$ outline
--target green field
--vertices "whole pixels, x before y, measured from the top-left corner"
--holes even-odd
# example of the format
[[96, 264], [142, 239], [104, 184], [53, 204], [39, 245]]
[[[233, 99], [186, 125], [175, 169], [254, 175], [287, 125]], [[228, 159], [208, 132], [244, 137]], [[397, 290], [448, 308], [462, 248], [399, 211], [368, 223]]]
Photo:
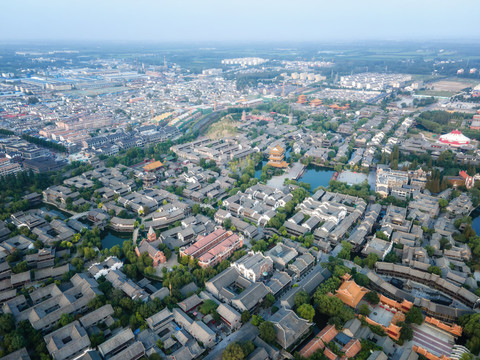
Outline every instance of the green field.
[[457, 93], [449, 91], [444, 91], [426, 90], [421, 90], [423, 91], [418, 91], [414, 94], [419, 95], [427, 96], [440, 97], [451, 97], [455, 95]]

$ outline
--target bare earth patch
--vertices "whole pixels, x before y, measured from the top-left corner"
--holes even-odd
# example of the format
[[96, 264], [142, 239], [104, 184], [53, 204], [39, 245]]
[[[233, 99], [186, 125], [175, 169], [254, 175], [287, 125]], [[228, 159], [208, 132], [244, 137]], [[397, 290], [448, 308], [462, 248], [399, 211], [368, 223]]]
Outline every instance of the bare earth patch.
[[231, 115], [224, 116], [219, 122], [213, 124], [209, 127], [207, 132], [207, 136], [212, 139], [220, 139], [234, 136], [238, 133], [237, 127], [239, 123], [232, 119]]
[[439, 80], [441, 81], [431, 83], [427, 85], [434, 87], [433, 88], [433, 90], [437, 91], [458, 92], [465, 88], [470, 87], [476, 83], [468, 80]]

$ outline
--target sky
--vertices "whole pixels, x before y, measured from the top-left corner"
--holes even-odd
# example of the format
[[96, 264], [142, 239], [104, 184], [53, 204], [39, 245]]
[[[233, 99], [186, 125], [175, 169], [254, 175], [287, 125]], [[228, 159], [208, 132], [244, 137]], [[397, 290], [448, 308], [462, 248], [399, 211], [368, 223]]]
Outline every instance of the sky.
[[1, 0], [0, 5], [0, 41], [106, 41], [139, 42], [256, 42], [325, 41], [392, 40], [480, 40], [478, 18], [480, 11], [480, 0], [474, 0], [300, 0], [152, 0]]

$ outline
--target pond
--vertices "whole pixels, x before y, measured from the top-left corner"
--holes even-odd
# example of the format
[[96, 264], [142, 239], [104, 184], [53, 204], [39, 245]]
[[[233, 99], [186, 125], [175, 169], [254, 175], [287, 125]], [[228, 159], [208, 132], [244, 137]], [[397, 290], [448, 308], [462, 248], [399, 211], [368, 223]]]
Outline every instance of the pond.
[[264, 160], [255, 167], [255, 173], [254, 177], [260, 179], [261, 174], [262, 170], [262, 168], [266, 165], [268, 161], [266, 160]]
[[480, 236], [480, 207], [479, 207], [475, 209], [470, 215], [473, 219], [472, 223], [472, 227], [475, 231], [478, 236]]
[[321, 167], [313, 165], [309, 165], [302, 176], [298, 181], [308, 183], [311, 185], [311, 191], [313, 191], [320, 186], [328, 187], [330, 181], [332, 177], [335, 172], [333, 169]]
[[124, 233], [116, 232], [112, 230], [107, 228], [106, 230], [101, 233], [102, 240], [101, 241], [103, 250], [104, 249], [109, 249], [113, 247], [114, 246], [118, 245], [122, 248], [124, 240], [132, 240], [132, 233]]
[[[310, 183], [312, 192], [320, 186], [328, 187], [331, 179], [335, 171], [329, 168], [326, 168], [314, 165], [309, 165], [305, 170], [303, 175], [299, 178], [298, 182], [303, 182]], [[265, 160], [259, 163], [255, 169], [255, 177], [260, 179], [262, 167], [266, 165], [268, 161]], [[275, 177], [271, 180], [270, 180], [268, 185], [275, 187], [279, 184], [275, 185], [278, 181], [275, 182], [275, 179], [281, 178], [279, 181], [282, 185], [284, 180], [285, 175], [282, 177]]]
[[[262, 160], [260, 164], [259, 162], [255, 168], [255, 172], [254, 177], [260, 179], [262, 169], [268, 162], [268, 160]], [[285, 160], [288, 161], [290, 154], [292, 150], [290, 147], [288, 147], [285, 153]]]

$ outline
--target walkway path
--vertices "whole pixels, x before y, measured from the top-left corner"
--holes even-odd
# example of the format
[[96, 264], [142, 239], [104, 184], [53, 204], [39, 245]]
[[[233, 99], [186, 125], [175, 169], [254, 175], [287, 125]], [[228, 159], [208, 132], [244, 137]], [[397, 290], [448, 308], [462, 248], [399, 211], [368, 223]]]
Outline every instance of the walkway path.
[[134, 246], [136, 245], [138, 236], [139, 230], [140, 229], [136, 228], [133, 233], [132, 240]]

